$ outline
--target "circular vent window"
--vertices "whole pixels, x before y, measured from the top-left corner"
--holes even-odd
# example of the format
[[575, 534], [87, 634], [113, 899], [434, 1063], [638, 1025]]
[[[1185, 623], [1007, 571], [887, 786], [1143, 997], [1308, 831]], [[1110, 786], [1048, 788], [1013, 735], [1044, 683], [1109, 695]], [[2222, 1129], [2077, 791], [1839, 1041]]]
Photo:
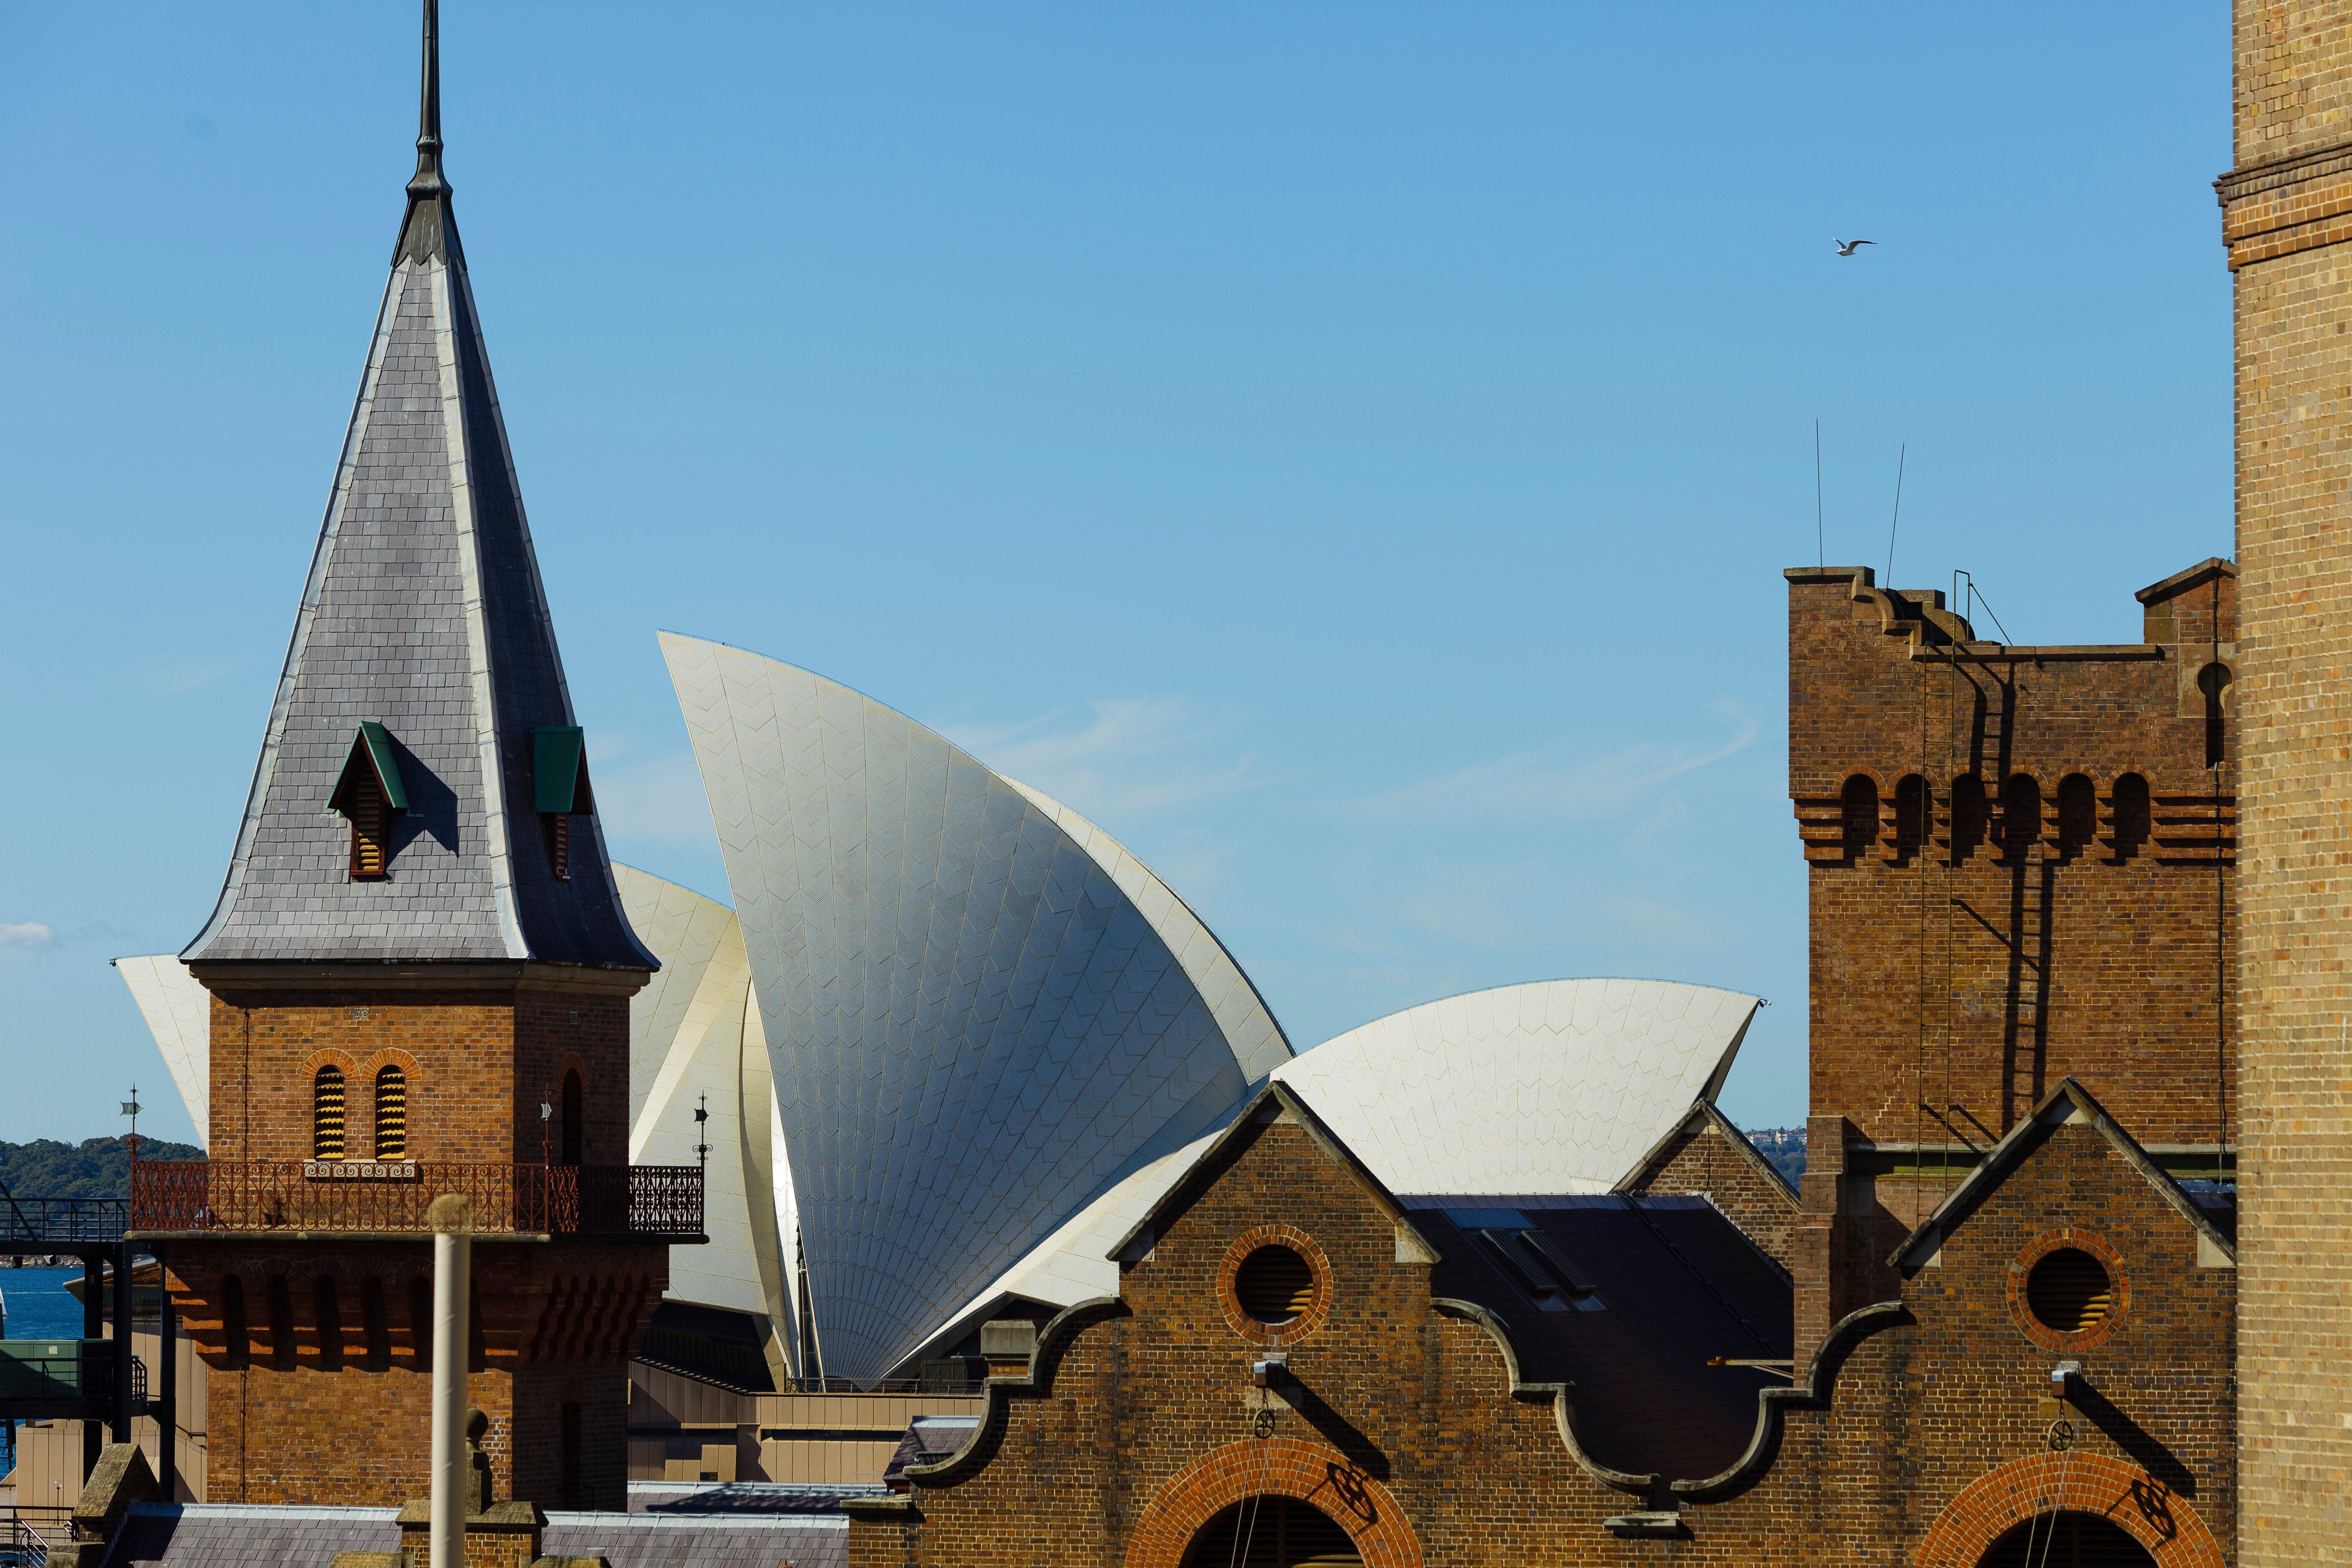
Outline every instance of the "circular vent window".
[[2113, 1286], [2106, 1268], [2095, 1256], [2075, 1247], [2063, 1247], [2047, 1254], [2033, 1265], [2027, 1280], [2026, 1298], [2032, 1315], [2044, 1327], [2059, 1334], [2078, 1334], [2096, 1329], [2106, 1320], [2112, 1304]]
[[1306, 1259], [1289, 1247], [1276, 1244], [1258, 1247], [1243, 1260], [1234, 1276], [1234, 1292], [1244, 1311], [1258, 1322], [1271, 1326], [1287, 1323], [1307, 1313], [1313, 1305], [1315, 1291], [1314, 1272]]

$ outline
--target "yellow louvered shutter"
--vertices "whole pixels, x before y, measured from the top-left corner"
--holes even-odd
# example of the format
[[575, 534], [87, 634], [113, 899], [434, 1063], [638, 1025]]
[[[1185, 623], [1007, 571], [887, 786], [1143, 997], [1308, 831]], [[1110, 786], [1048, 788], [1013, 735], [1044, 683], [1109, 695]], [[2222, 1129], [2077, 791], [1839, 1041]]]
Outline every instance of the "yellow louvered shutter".
[[345, 1143], [345, 1082], [341, 1069], [331, 1066], [320, 1069], [314, 1080], [314, 1159], [335, 1162], [343, 1158]]
[[374, 1112], [374, 1157], [379, 1160], [405, 1159], [405, 1092], [404, 1073], [396, 1066], [386, 1066], [376, 1076]]
[[372, 879], [384, 877], [387, 855], [387, 809], [381, 785], [370, 775], [355, 781], [350, 795], [348, 813], [351, 827], [351, 874], [353, 879]]

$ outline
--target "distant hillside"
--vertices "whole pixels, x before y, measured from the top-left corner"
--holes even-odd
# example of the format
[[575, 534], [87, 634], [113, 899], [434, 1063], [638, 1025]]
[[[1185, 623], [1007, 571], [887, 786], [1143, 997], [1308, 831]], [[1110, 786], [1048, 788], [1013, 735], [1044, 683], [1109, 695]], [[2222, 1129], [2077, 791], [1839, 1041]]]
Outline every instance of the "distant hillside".
[[[12, 1195], [39, 1197], [128, 1197], [130, 1152], [121, 1138], [89, 1138], [77, 1145], [44, 1139], [20, 1144], [0, 1142], [0, 1182]], [[141, 1158], [183, 1160], [205, 1158], [204, 1151], [194, 1146], [142, 1137]]]
[[1792, 1186], [1800, 1184], [1804, 1170], [1806, 1158], [1806, 1130], [1802, 1127], [1756, 1130], [1747, 1133], [1749, 1139], [1773, 1166]]

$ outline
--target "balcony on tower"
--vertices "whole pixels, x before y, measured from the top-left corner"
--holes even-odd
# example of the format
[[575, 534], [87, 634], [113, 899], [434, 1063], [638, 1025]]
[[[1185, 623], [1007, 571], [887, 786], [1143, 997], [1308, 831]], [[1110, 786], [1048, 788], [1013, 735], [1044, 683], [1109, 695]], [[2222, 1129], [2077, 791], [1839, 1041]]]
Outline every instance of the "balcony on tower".
[[561, 1237], [693, 1243], [704, 1242], [704, 1171], [692, 1165], [208, 1160], [139, 1162], [132, 1166], [129, 1231], [134, 1238], [427, 1235], [426, 1208], [443, 1194], [461, 1194], [472, 1201], [476, 1234], [530, 1239]]

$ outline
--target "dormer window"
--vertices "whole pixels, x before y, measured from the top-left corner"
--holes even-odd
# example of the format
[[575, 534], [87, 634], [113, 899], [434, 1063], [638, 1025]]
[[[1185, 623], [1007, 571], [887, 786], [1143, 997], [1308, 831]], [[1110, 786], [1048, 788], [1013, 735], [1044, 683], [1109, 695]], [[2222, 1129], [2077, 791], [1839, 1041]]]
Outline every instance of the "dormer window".
[[571, 879], [571, 817], [593, 812], [593, 798], [584, 755], [584, 731], [578, 727], [549, 727], [533, 731], [533, 790], [551, 868], [558, 880]]
[[384, 879], [389, 873], [391, 826], [395, 815], [409, 813], [409, 800], [391, 739], [383, 724], [371, 721], [360, 724], [328, 805], [331, 810], [343, 815], [350, 826], [349, 875], [354, 880]]

